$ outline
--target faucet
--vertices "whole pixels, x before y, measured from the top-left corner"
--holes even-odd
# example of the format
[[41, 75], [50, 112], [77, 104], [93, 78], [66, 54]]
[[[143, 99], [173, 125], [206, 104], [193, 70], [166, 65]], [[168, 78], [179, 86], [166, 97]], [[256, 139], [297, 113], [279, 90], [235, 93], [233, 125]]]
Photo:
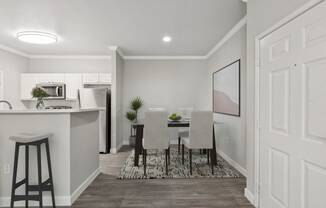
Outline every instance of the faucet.
[[12, 109], [12, 106], [8, 101], [4, 100], [0, 100], [0, 103], [6, 103], [9, 107], [9, 109]]

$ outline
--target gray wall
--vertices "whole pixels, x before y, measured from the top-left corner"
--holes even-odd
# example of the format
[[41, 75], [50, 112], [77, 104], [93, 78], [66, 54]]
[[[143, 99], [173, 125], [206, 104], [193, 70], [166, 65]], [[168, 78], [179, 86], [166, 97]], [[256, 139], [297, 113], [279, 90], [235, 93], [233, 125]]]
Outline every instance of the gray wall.
[[122, 125], [122, 114], [123, 110], [122, 108], [123, 94], [122, 96], [123, 88], [123, 82], [124, 60], [116, 50], [114, 50], [111, 55], [112, 65], [112, 74], [111, 97], [111, 153], [115, 153], [122, 144], [123, 142], [123, 138], [122, 133], [123, 129]]
[[50, 58], [52, 59], [47, 58], [44, 58], [40, 59], [31, 59], [30, 61], [29, 68], [29, 72], [32, 73], [82, 73], [103, 72], [107, 72], [105, 73], [111, 72], [111, 60], [109, 59], [89, 59], [73, 58], [69, 59], [65, 58]]
[[[123, 83], [123, 116], [124, 116], [129, 107], [129, 103], [132, 98], [139, 96], [144, 100], [144, 105], [139, 114], [139, 118], [144, 118], [144, 111], [150, 107], [163, 107], [171, 113], [176, 111], [178, 107], [193, 107], [196, 109], [202, 109], [203, 105], [199, 105], [200, 101], [199, 97], [202, 93], [202, 85], [206, 86], [207, 78], [207, 66], [205, 60], [125, 60], [124, 66]], [[126, 142], [130, 135], [130, 124], [127, 119], [123, 117], [124, 122], [123, 127], [123, 137]]]
[[229, 40], [216, 52], [208, 59], [208, 79], [210, 82], [209, 90], [205, 90], [209, 95], [209, 108], [212, 109], [212, 73], [237, 60], [241, 58], [241, 70], [240, 74], [241, 90], [240, 94], [241, 96], [241, 107], [240, 105], [241, 112], [241, 116], [237, 117], [220, 114], [214, 114], [214, 120], [218, 121], [223, 123], [223, 125], [216, 125], [216, 130], [217, 148], [229, 157], [235, 162], [239, 165], [246, 171], [246, 143], [245, 124], [246, 120], [245, 105], [245, 89], [246, 85], [245, 81], [246, 71], [246, 25], [242, 29]]
[[23, 73], [28, 71], [29, 59], [21, 56], [17, 55], [1, 50], [0, 51], [0, 71], [4, 71], [4, 99], [7, 100], [12, 103], [13, 107], [18, 108], [25, 108], [24, 104], [20, 101], [20, 73]]
[[247, 188], [254, 194], [254, 127], [254, 88], [255, 78], [254, 74], [255, 64], [254, 62], [255, 58], [255, 37], [297, 9], [310, 0], [249, 0], [247, 4], [247, 55], [247, 101], [247, 165], [248, 169]]

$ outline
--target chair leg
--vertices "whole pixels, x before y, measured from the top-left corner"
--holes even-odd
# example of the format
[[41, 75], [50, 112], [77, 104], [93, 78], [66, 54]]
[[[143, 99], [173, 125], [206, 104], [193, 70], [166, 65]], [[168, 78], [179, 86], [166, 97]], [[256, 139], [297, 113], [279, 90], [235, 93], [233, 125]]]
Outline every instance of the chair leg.
[[17, 168], [18, 164], [19, 150], [19, 144], [16, 143], [15, 146], [15, 150], [14, 163], [13, 176], [12, 185], [11, 200], [10, 207], [13, 208], [14, 206], [15, 191], [15, 187], [17, 176]]
[[146, 161], [147, 157], [146, 159], [147, 155], [147, 151], [145, 148], [143, 152], [144, 162], [144, 176], [146, 176]]
[[181, 137], [178, 137], [178, 154], [180, 154], [180, 147], [181, 141]]
[[168, 154], [169, 150], [167, 148], [165, 151], [165, 159], [166, 171], [166, 175], [168, 175]]
[[46, 144], [45, 142], [46, 148], [46, 153], [47, 157], [48, 169], [49, 177], [51, 185], [50, 189], [51, 189], [52, 206], [54, 208], [56, 207], [55, 202], [54, 188], [52, 172], [52, 168], [50, 154], [49, 142], [47, 138]]
[[210, 162], [210, 152], [207, 148], [206, 152], [207, 150], [207, 164], [211, 163]]
[[192, 175], [192, 149], [189, 149], [189, 165], [190, 171], [190, 175]]
[[143, 148], [142, 153], [142, 160], [143, 166], [145, 163], [145, 156], [144, 152], [145, 150]]
[[184, 144], [182, 144], [182, 165], [184, 165]]
[[39, 192], [39, 207], [42, 208], [43, 208], [43, 204], [42, 189], [41, 190], [42, 182], [42, 173], [41, 156], [41, 144], [38, 144], [37, 147], [37, 158], [38, 174], [38, 186], [40, 187]]
[[[211, 160], [211, 167], [212, 175], [214, 175], [214, 164]], [[214, 149], [212, 149], [209, 151], [212, 157], [213, 154], [211, 153], [213, 153]]]
[[27, 145], [25, 145], [25, 181], [26, 179], [25, 188], [25, 197], [26, 195], [25, 203], [25, 207], [29, 207], [28, 197], [29, 191], [29, 146]]
[[171, 151], [170, 153], [171, 148], [169, 146], [168, 153], [168, 165], [170, 165], [171, 160], [170, 156], [171, 158]]

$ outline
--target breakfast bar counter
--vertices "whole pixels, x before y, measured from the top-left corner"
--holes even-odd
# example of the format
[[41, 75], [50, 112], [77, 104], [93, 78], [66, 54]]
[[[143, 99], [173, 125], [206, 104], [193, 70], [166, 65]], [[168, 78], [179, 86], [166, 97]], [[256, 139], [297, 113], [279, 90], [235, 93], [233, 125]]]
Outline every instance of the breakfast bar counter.
[[[90, 183], [94, 180], [99, 173], [99, 158], [98, 154], [99, 128], [99, 111], [103, 109], [86, 109], [82, 110], [78, 109], [58, 110], [12, 110], [0, 111], [0, 194], [0, 206], [9, 206], [11, 187], [14, 152], [14, 142], [9, 140], [9, 136], [25, 133], [50, 133], [54, 135], [49, 139], [50, 143], [50, 151], [52, 162], [52, 167], [56, 202], [58, 206], [70, 206]], [[30, 150], [30, 179], [31, 183], [36, 182], [36, 152], [32, 147]], [[19, 167], [24, 167], [24, 148], [20, 149]], [[45, 192], [44, 201], [45, 206], [50, 205], [51, 200], [49, 194]], [[24, 177], [24, 168], [18, 169], [18, 181]], [[43, 164], [42, 169], [43, 178], [47, 179], [47, 167]], [[45, 152], [42, 152], [42, 159], [45, 159]]]

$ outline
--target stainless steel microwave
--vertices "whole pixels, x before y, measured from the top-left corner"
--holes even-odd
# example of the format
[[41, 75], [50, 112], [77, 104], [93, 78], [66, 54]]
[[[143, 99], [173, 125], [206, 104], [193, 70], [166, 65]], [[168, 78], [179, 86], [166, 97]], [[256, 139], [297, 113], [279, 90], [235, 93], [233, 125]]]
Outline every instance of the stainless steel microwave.
[[36, 87], [41, 87], [49, 96], [43, 99], [56, 99], [60, 100], [62, 99], [66, 99], [66, 85], [63, 83], [40, 83], [36, 85], [38, 86]]

